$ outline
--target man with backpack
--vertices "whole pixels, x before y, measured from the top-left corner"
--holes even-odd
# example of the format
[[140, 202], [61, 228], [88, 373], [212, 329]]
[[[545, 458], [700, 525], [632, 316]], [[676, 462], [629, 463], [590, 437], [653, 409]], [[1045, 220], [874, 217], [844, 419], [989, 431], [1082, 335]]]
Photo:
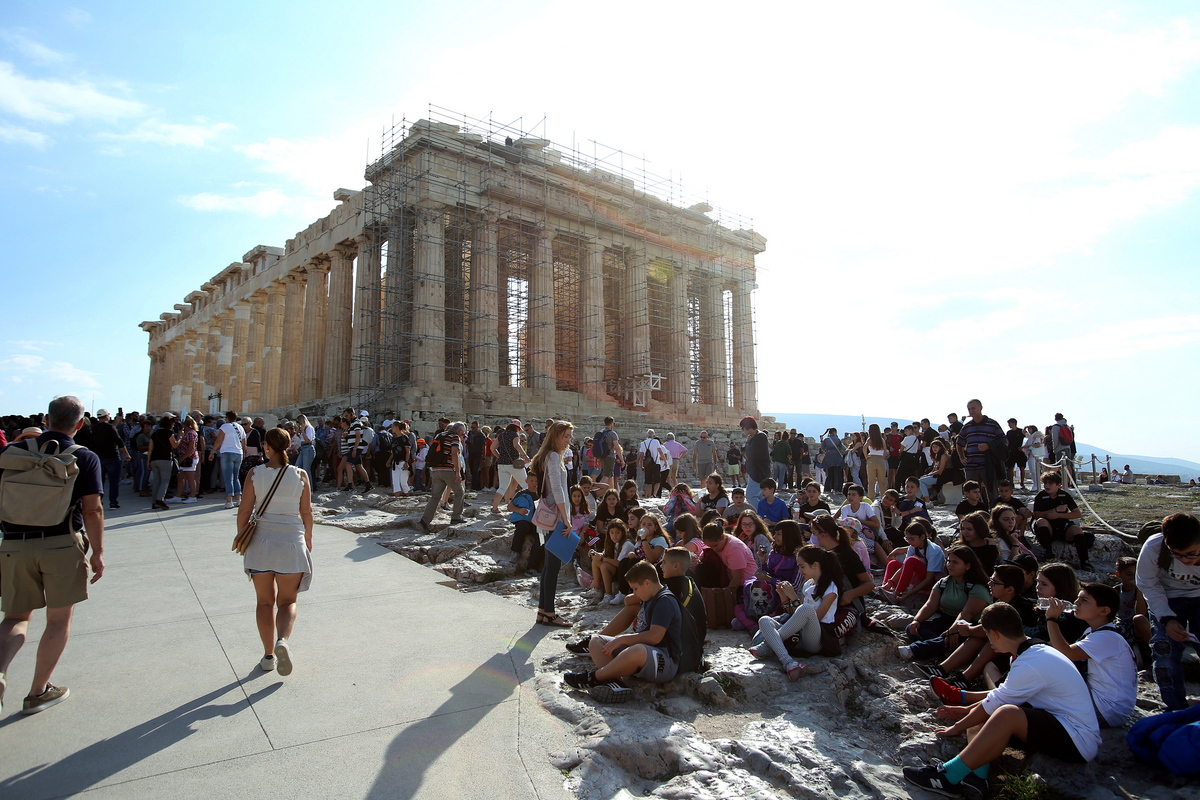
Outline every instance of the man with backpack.
[[466, 429], [466, 424], [460, 421], [451, 423], [432, 438], [426, 457], [426, 464], [431, 474], [431, 494], [424, 511], [420, 524], [423, 530], [430, 532], [429, 526], [435, 515], [444, 492], [449, 487], [453, 497], [453, 509], [451, 513], [451, 524], [459, 524], [463, 522], [464, 493], [461, 451]]
[[5, 535], [0, 544], [0, 585], [4, 589], [0, 607], [5, 617], [0, 626], [0, 714], [10, 665], [27, 638], [28, 626], [35, 609], [46, 607], [46, 627], [38, 647], [31, 688], [23, 703], [23, 714], [35, 714], [68, 698], [68, 688], [51, 685], [50, 678], [67, 644], [74, 604], [87, 599], [89, 563], [94, 583], [102, 577], [105, 567], [103, 556], [104, 519], [100, 460], [93, 452], [75, 445], [72, 437], [82, 426], [84, 406], [78, 398], [66, 395], [50, 402], [46, 431], [34, 439], [11, 445], [0, 452], [0, 527]]
[[1062, 413], [1055, 413], [1055, 423], [1051, 426], [1052, 440], [1052, 451], [1054, 460], [1059, 461], [1065, 457], [1068, 458], [1067, 468], [1072, 478], [1074, 478], [1074, 465], [1072, 460], [1076, 453], [1076, 448], [1074, 431], [1067, 421]]
[[604, 420], [604, 427], [597, 432], [593, 438], [593, 457], [600, 461], [600, 482], [607, 484], [610, 488], [617, 489], [617, 482], [615, 476], [616, 458], [621, 449], [618, 438], [613, 428], [614, 418], [607, 416]]

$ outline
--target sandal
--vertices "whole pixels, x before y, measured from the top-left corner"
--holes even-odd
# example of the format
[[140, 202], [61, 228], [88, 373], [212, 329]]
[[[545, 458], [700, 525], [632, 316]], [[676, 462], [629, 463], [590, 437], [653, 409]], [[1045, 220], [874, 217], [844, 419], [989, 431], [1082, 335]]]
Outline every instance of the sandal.
[[537, 616], [537, 624], [561, 627], [572, 627], [574, 624], [566, 620], [556, 613], [550, 614], [539, 610]]

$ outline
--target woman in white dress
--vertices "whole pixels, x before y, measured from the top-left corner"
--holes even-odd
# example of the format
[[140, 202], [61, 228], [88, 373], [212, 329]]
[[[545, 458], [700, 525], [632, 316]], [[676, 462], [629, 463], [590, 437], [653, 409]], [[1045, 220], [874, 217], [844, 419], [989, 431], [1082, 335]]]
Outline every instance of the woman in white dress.
[[252, 470], [243, 489], [245, 502], [239, 507], [237, 524], [240, 531], [269, 492], [278, 476], [279, 484], [259, 520], [255, 534], [244, 555], [244, 569], [254, 585], [257, 597], [256, 621], [265, 654], [259, 664], [263, 671], [277, 670], [281, 676], [292, 672], [292, 659], [288, 642], [297, 616], [297, 594], [310, 588], [312, 570], [311, 556], [313, 521], [311, 490], [307, 473], [288, 464], [287, 453], [291, 438], [284, 429], [274, 428], [266, 432], [263, 455], [268, 461]]

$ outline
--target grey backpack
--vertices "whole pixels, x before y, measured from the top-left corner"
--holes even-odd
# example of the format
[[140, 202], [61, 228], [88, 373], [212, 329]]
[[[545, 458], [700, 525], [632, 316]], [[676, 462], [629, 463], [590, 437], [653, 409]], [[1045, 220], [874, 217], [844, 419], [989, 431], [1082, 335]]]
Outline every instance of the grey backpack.
[[[0, 482], [0, 521], [19, 525], [44, 528], [60, 524], [67, 518], [72, 508], [72, 495], [79, 468], [75, 452], [84, 448], [80, 445], [72, 445], [61, 452], [57, 451], [58, 443], [49, 441], [39, 446], [35, 439], [25, 440], [25, 448], [15, 445], [8, 447], [0, 455], [0, 469], [4, 470]], [[52, 443], [56, 452], [48, 452]]]

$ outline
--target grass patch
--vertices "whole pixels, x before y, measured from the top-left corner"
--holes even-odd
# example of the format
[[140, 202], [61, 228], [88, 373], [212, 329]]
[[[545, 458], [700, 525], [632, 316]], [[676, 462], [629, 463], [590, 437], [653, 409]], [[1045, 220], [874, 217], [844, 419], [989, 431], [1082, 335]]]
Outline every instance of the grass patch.
[[719, 672], [715, 672], [714, 677], [726, 695], [736, 699], [742, 699], [744, 696], [744, 690], [740, 683], [730, 674]]
[[996, 790], [990, 793], [990, 800], [1063, 800], [1062, 794], [1040, 781], [1033, 775], [1027, 773], [1007, 776]]

